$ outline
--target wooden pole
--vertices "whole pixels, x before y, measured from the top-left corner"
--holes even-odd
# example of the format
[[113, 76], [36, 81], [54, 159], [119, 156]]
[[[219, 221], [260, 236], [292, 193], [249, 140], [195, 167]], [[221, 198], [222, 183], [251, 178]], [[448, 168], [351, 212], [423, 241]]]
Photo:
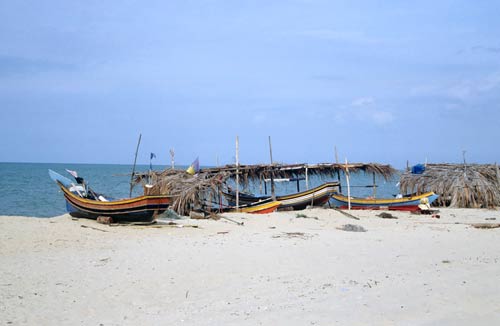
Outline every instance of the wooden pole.
[[236, 209], [238, 212], [239, 208], [239, 138], [240, 137], [236, 136]]
[[130, 188], [129, 197], [132, 197], [133, 181], [133, 180], [135, 173], [136, 162], [138, 153], [138, 150], [140, 145], [142, 134], [140, 134], [139, 137], [136, 149], [135, 156], [132, 173], [131, 176], [130, 184]]
[[171, 168], [174, 169], [175, 167], [175, 152], [173, 148], [171, 149], [170, 150], [171, 164]]
[[[340, 174], [340, 169], [337, 169], [337, 176], [339, 184], [339, 191], [341, 194], [342, 190]], [[336, 145], [334, 148], [335, 152], [335, 156], [336, 164], [339, 164], [337, 149]]]
[[464, 166], [464, 178], [468, 177], [467, 176], [467, 169], [465, 156], [466, 152], [464, 149], [462, 152], [463, 156]]
[[272, 149], [271, 136], [269, 136], [269, 148], [270, 152], [271, 170], [271, 178], [270, 176], [271, 182], [271, 196], [273, 200], [276, 200], [275, 187], [273, 176], [274, 172], [273, 164]]
[[348, 193], [347, 191], [348, 203], [348, 209], [350, 212], [351, 208], [351, 204], [350, 187], [349, 172], [347, 162], [347, 157], [345, 160], [345, 172], [347, 185]]
[[495, 163], [496, 173], [497, 185], [499, 188], [500, 190], [500, 172], [499, 167], [497, 163]]
[[308, 167], [306, 164], [305, 173], [305, 178], [306, 190], [309, 190], [309, 186], [308, 173]]
[[377, 189], [376, 182], [376, 176], [374, 171], [373, 173], [373, 197], [376, 198], [376, 187]]

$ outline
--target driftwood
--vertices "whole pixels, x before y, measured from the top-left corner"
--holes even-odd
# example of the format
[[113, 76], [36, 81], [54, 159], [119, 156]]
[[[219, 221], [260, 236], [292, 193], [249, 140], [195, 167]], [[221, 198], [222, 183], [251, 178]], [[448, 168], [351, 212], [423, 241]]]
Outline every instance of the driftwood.
[[360, 220], [359, 218], [343, 210], [335, 208], [331, 208], [333, 209], [338, 212], [339, 212], [344, 215], [348, 217], [356, 220]]
[[475, 223], [470, 225], [474, 227], [474, 228], [483, 229], [487, 229], [500, 228], [500, 224], [498, 223]]

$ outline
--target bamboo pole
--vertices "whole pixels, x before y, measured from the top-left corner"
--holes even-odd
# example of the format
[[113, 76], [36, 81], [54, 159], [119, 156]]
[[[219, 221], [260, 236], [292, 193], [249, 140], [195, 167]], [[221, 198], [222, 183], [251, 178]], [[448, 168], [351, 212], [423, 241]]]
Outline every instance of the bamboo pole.
[[130, 188], [129, 197], [132, 197], [133, 181], [133, 180], [135, 173], [136, 162], [138, 153], [139, 146], [141, 141], [142, 134], [140, 134], [139, 137], [136, 149], [134, 161], [133, 168], [131, 176], [130, 184]]
[[269, 136], [269, 148], [270, 152], [271, 170], [271, 196], [273, 200], [276, 200], [275, 187], [273, 175], [274, 173], [273, 162], [272, 149], [271, 136]]
[[345, 171], [347, 186], [348, 191], [347, 195], [348, 199], [348, 209], [350, 212], [351, 208], [351, 204], [350, 187], [349, 170], [348, 171], [347, 157], [345, 160]]
[[497, 163], [495, 161], [495, 169], [497, 182], [497, 186], [499, 187], [500, 190], [500, 171]]
[[306, 190], [309, 190], [309, 186], [308, 173], [308, 167], [306, 164], [305, 171], [305, 178]]
[[[341, 181], [340, 173], [340, 169], [337, 169], [337, 176], [339, 184], [339, 191], [341, 194], [342, 190]], [[339, 163], [337, 149], [336, 145], [334, 148], [335, 152], [335, 156], [336, 164], [338, 165]]]
[[236, 136], [236, 209], [238, 212], [239, 208], [239, 138], [240, 137]]
[[175, 167], [175, 152], [173, 148], [171, 149], [170, 150], [171, 164], [171, 168], [174, 169]]

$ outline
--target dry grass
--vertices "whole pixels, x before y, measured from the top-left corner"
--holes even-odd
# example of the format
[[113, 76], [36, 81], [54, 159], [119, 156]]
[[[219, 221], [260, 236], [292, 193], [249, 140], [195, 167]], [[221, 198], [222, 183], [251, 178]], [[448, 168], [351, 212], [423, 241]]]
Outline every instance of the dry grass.
[[402, 193], [422, 193], [428, 191], [433, 191], [440, 196], [434, 204], [440, 206], [444, 206], [464, 208], [488, 208], [500, 206], [500, 177], [498, 174], [498, 169], [496, 165], [462, 164], [427, 164], [424, 174], [413, 174], [408, 171], [401, 176], [400, 187]]
[[[199, 173], [193, 176], [182, 170], [169, 169], [162, 171], [158, 171], [139, 173], [135, 174], [135, 185], [142, 184], [145, 194], [154, 195], [170, 195], [174, 198], [170, 208], [181, 215], [188, 215], [191, 210], [204, 210], [210, 207], [212, 203], [219, 203], [220, 191], [224, 190], [226, 181], [230, 179], [234, 182], [238, 169], [240, 178], [240, 184], [245, 187], [251, 182], [264, 183], [264, 179], [277, 178], [294, 178], [304, 176], [306, 172], [311, 176], [318, 175], [337, 178], [337, 171], [345, 171], [346, 165], [342, 164], [320, 163], [322, 164], [299, 164], [287, 165], [283, 164], [241, 165], [237, 167], [234, 164], [216, 168], [201, 169]], [[397, 172], [389, 165], [371, 163], [367, 164], [352, 163], [346, 166], [350, 173], [364, 172], [377, 174], [387, 179]], [[144, 187], [148, 182], [152, 187]]]

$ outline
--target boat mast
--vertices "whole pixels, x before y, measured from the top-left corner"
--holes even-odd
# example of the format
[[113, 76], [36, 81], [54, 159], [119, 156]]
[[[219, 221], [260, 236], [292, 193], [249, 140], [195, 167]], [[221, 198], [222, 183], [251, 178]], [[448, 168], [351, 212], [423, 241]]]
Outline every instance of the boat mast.
[[133, 179], [135, 174], [136, 161], [137, 159], [138, 151], [141, 140], [142, 134], [140, 134], [139, 137], [136, 149], [135, 156], [132, 173], [131, 175], [130, 186], [129, 198], [133, 197], [132, 196], [133, 183]]
[[274, 172], [273, 162], [272, 151], [271, 136], [269, 136], [269, 148], [270, 152], [271, 170], [271, 178], [270, 176], [271, 182], [271, 196], [273, 200], [276, 200], [275, 187], [274, 180], [273, 176]]
[[240, 210], [239, 209], [239, 139], [237, 135], [236, 137], [236, 211]]

